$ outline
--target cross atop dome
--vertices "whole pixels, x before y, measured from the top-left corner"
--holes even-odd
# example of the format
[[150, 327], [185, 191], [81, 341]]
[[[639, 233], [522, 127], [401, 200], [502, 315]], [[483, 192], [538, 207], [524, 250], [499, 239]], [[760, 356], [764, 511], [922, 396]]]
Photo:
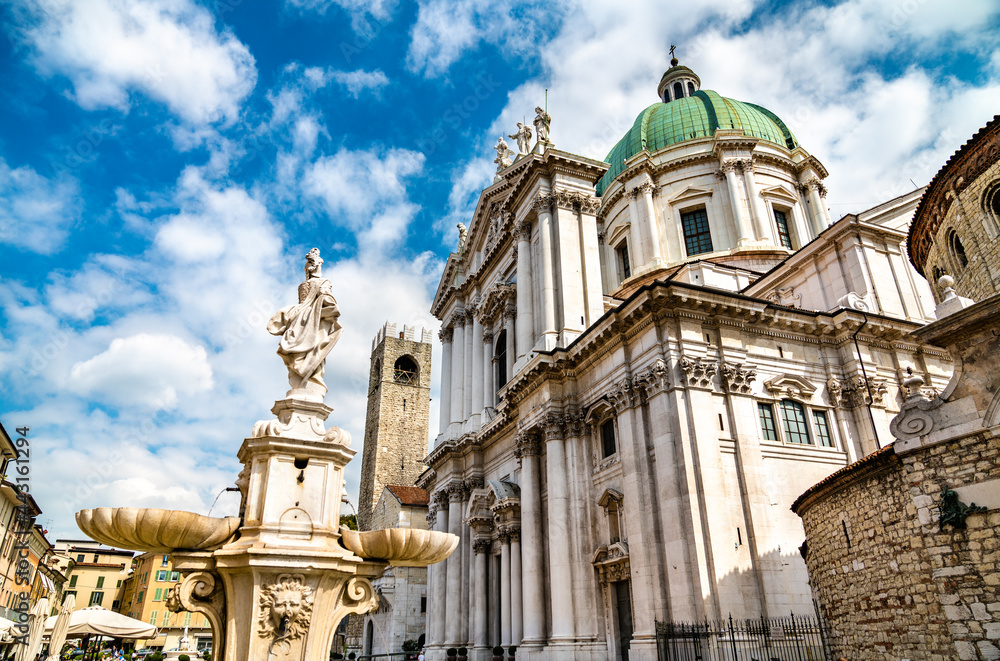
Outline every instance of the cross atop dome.
[[669, 50], [671, 56], [670, 67], [663, 75], [657, 89], [658, 95], [664, 103], [666, 103], [690, 96], [700, 89], [700, 78], [690, 68], [680, 65], [675, 53], [677, 47], [671, 43]]

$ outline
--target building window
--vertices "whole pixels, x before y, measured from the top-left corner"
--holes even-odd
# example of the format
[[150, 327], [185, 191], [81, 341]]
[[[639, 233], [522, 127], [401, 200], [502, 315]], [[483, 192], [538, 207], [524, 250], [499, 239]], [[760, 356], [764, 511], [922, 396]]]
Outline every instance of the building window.
[[78, 563], [83, 563], [84, 561], [84, 557], [86, 557], [82, 554], [78, 554], [76, 557], [77, 564]]
[[774, 216], [779, 238], [780, 245], [788, 249], [792, 249], [792, 245], [786, 213], [782, 210], [774, 209]]
[[151, 612], [149, 623], [154, 626], [157, 624], [157, 620], [159, 612], [155, 610]]
[[679, 99], [684, 97], [684, 90], [682, 82], [676, 82], [673, 87], [673, 91], [675, 99]]
[[395, 382], [405, 385], [418, 385], [418, 367], [414, 360], [408, 356], [402, 356], [395, 361], [393, 376]]
[[826, 413], [823, 411], [813, 411], [814, 426], [819, 445], [823, 447], [834, 447], [830, 433]]
[[758, 408], [763, 436], [765, 440], [777, 441], [778, 440], [774, 417], [773, 409], [770, 404], [762, 403], [758, 403]]
[[177, 571], [173, 571], [175, 572], [171, 572], [171, 576], [170, 580], [173, 582], [178, 582], [180, 579], [180, 573]]
[[420, 601], [420, 612], [421, 614], [426, 613], [427, 596], [421, 596]]
[[97, 579], [96, 588], [100, 589], [104, 587], [104, 583], [105, 577], [100, 575]]
[[601, 434], [603, 457], [606, 458], [616, 453], [617, 449], [616, 447], [615, 424], [614, 419], [610, 419], [601, 424]]
[[64, 592], [64, 596], [68, 596], [72, 595], [75, 598], [77, 594], [78, 593], [74, 590], [68, 590]]
[[171, 613], [170, 611], [164, 611], [162, 619], [162, 626], [166, 627], [170, 625]]
[[494, 354], [496, 365], [496, 389], [498, 390], [506, 384], [508, 379], [507, 372], [507, 334], [505, 329], [498, 334], [498, 338], [495, 345]]
[[992, 230], [997, 231], [1000, 227], [1000, 183], [994, 182], [993, 186], [988, 190], [983, 199], [983, 208], [992, 221]]
[[705, 208], [701, 208], [682, 213], [681, 217], [687, 255], [691, 256], [714, 251]]
[[161, 566], [163, 567], [167, 567], [169, 562], [169, 556], [167, 555], [163, 555], [162, 557]]
[[122, 583], [122, 580], [118, 579], [120, 580], [117, 580], [116, 588], [120, 588]]
[[96, 591], [91, 593], [89, 602], [89, 606], [101, 606], [103, 599], [103, 592], [98, 592]]
[[786, 399], [781, 401], [781, 409], [785, 435], [788, 442], [792, 443], [807, 444], [811, 444], [803, 405], [793, 400]]
[[70, 582], [69, 587], [71, 588], [75, 588], [77, 584], [78, 579], [78, 575], [74, 575], [70, 577]]
[[159, 570], [156, 575], [156, 581], [163, 582], [167, 581], [168, 579], [169, 572], [165, 570]]
[[158, 587], [155, 591], [153, 599], [154, 602], [158, 602], [162, 600], [162, 595], [163, 589]]
[[948, 245], [956, 267], [957, 272], [963, 269], [968, 265], [968, 260], [963, 245], [958, 236], [957, 232], [952, 228], [948, 234]]
[[192, 615], [190, 612], [186, 612], [185, 615], [184, 622], [184, 626], [190, 626], [191, 622]]
[[615, 250], [617, 257], [619, 276], [619, 280], [622, 281], [627, 280], [631, 275], [631, 267], [628, 246], [626, 241], [623, 241]]

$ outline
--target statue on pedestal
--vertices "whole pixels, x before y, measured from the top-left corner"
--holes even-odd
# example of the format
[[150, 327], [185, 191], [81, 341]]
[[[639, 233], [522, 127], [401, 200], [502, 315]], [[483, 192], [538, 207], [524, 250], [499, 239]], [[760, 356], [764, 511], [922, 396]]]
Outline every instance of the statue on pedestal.
[[539, 143], [548, 143], [551, 121], [551, 115], [541, 107], [535, 107], [536, 116], [533, 122], [536, 130], [537, 138]]
[[497, 155], [494, 161], [497, 165], [497, 174], [511, 165], [512, 165], [512, 158], [515, 154], [510, 148], [502, 136], [498, 140], [497, 145], [493, 148], [497, 151]]
[[528, 154], [530, 149], [530, 142], [532, 135], [532, 131], [530, 127], [520, 122], [517, 123], [518, 130], [514, 134], [510, 134], [507, 136], [513, 138], [517, 141], [519, 154]]
[[267, 330], [272, 334], [281, 336], [278, 351], [288, 370], [289, 382], [293, 390], [298, 389], [317, 391], [321, 397], [327, 392], [323, 379], [325, 359], [344, 331], [339, 321], [340, 312], [332, 292], [332, 286], [329, 280], [322, 278], [321, 269], [323, 262], [317, 249], [313, 248], [306, 256], [305, 281], [298, 286], [298, 304], [282, 308], [268, 321]]

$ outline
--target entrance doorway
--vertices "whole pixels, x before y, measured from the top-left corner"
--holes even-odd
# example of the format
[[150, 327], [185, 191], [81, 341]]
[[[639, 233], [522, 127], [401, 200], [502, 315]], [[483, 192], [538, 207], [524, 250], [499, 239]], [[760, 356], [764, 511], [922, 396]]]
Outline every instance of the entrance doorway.
[[632, 612], [630, 594], [630, 586], [628, 581], [621, 581], [613, 583], [616, 606], [620, 656], [621, 661], [628, 661], [629, 655], [629, 647], [633, 632]]

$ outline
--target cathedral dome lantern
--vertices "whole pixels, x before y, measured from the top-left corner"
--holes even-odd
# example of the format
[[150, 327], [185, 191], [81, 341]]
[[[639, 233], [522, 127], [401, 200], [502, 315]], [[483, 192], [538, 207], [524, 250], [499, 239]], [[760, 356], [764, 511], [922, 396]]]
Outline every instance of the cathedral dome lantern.
[[[679, 64], [679, 60], [675, 57], [671, 57], [671, 66], [663, 75], [657, 89], [658, 96], [665, 103], [690, 97], [700, 89], [700, 79], [694, 71], [687, 67]], [[670, 54], [673, 54], [674, 47], [672, 45]]]

